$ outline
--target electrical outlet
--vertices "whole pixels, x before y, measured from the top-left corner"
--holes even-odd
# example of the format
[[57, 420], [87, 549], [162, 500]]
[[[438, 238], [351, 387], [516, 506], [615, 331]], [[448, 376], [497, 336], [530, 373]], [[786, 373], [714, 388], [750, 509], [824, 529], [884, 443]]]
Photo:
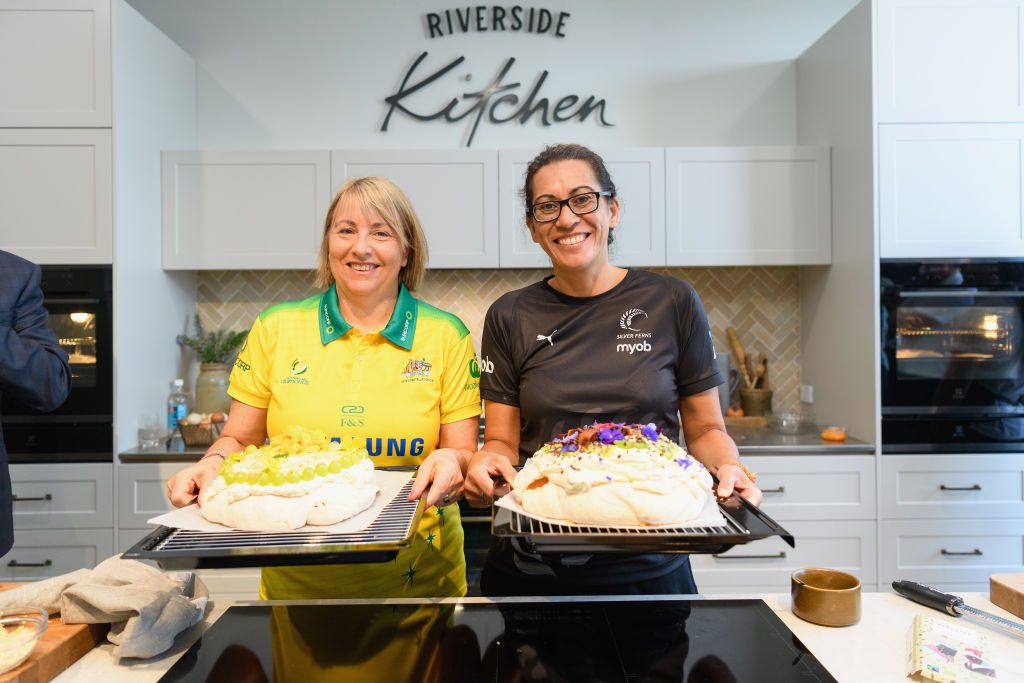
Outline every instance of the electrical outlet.
[[801, 402], [810, 404], [814, 402], [813, 397], [813, 385], [805, 384], [801, 384], [799, 388], [799, 397]]

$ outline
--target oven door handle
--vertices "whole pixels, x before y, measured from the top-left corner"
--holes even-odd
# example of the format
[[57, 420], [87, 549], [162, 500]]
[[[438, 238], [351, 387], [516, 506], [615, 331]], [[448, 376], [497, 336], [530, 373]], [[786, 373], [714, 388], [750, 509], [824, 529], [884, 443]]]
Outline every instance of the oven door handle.
[[46, 297], [44, 300], [44, 307], [48, 304], [75, 305], [81, 304], [88, 305], [96, 305], [101, 303], [101, 300], [97, 298], [72, 298]]
[[902, 291], [897, 296], [901, 298], [951, 298], [964, 297], [987, 298], [1001, 297], [1006, 298], [1024, 298], [1024, 291], [916, 291]]

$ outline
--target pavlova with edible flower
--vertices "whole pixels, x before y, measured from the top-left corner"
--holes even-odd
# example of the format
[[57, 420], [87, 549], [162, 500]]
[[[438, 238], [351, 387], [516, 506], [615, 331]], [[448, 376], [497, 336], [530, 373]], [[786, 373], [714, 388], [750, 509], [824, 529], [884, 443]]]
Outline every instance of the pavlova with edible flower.
[[707, 469], [653, 424], [596, 423], [591, 425], [574, 429], [541, 447], [525, 464], [514, 480], [512, 493], [528, 514], [590, 525], [661, 525], [682, 523], [699, 517], [712, 493], [712, 479]]
[[356, 515], [372, 505], [378, 490], [373, 466], [365, 449], [328, 440], [323, 434], [292, 427], [286, 432], [271, 438], [269, 443], [260, 447], [249, 445], [241, 452], [227, 456], [216, 478], [201, 491], [199, 498], [201, 514], [209, 521], [248, 531], [285, 531], [309, 525], [330, 525]]

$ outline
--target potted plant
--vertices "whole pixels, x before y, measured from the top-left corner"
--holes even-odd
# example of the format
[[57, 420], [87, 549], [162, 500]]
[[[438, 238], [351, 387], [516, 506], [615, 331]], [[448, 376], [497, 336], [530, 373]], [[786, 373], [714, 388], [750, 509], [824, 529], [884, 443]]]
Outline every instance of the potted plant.
[[195, 411], [201, 413], [228, 412], [231, 400], [227, 393], [228, 381], [230, 373], [230, 363], [248, 335], [246, 331], [205, 331], [198, 312], [194, 316], [195, 334], [191, 336], [184, 334], [176, 336], [176, 341], [180, 346], [194, 350], [200, 363], [199, 373], [195, 385]]

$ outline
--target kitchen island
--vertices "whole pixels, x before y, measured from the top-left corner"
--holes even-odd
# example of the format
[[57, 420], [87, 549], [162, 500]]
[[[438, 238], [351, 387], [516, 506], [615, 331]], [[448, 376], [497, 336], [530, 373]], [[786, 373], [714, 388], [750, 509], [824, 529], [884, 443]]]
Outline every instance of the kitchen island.
[[[838, 681], [907, 681], [905, 674], [906, 634], [916, 614], [968, 624], [989, 636], [991, 657], [999, 667], [999, 680], [1024, 680], [1024, 641], [965, 617], [959, 620], [911, 602], [893, 593], [866, 593], [863, 597], [861, 622], [845, 628], [822, 627], [805, 622], [791, 614], [789, 595], [775, 594], [756, 596], [692, 596], [694, 607], [699, 602], [722, 599], [739, 603], [745, 598], [759, 598]], [[91, 683], [100, 680], [110, 683], [156, 682], [231, 605], [214, 605], [207, 621], [181, 635], [172, 651], [158, 658], [120, 663], [111, 656], [112, 645], [106, 644], [96, 648], [56, 679], [60, 683]], [[558, 609], [573, 610], [575, 603], [593, 603], [623, 601], [652, 603], [650, 614], [663, 614], [668, 607], [681, 604], [674, 596], [630, 596], [626, 598], [509, 598], [494, 600], [483, 598], [465, 598], [460, 600], [306, 601], [251, 602], [237, 604], [262, 608], [307, 605], [340, 605], [389, 606], [391, 612], [423, 605], [450, 605], [453, 610], [467, 610], [476, 605], [507, 604], [542, 600], [546, 606], [558, 605]], [[963, 595], [968, 604], [1020, 623], [1024, 622], [991, 604], [982, 593]], [[471, 638], [456, 644], [458, 652], [476, 648], [477, 640]], [[735, 642], [735, 650], [751, 650], [753, 645]], [[503, 635], [499, 623], [493, 634], [495, 642]], [[338, 648], [344, 648], [347, 642], [337, 637]], [[487, 642], [480, 642], [480, 651], [486, 654]]]

